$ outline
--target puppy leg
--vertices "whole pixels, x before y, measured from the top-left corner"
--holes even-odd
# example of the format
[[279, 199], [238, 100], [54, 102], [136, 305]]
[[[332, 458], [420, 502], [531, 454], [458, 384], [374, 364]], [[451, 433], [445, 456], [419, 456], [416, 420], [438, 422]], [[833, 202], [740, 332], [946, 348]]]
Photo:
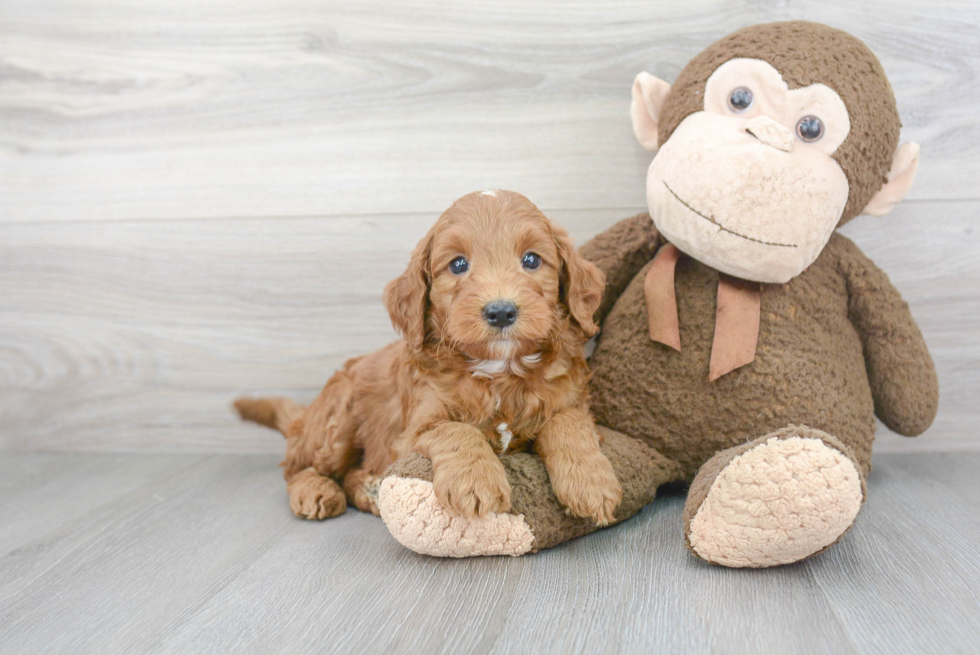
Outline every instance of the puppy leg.
[[302, 518], [320, 520], [340, 515], [346, 511], [346, 505], [344, 493], [335, 481], [318, 473], [314, 468], [309, 467], [287, 478], [287, 489], [290, 500], [290, 506], [294, 514]]
[[378, 490], [380, 482], [380, 477], [367, 472], [363, 467], [347, 473], [344, 478], [343, 487], [348, 503], [354, 505], [360, 511], [380, 516], [377, 504]]
[[511, 507], [511, 490], [503, 467], [483, 434], [471, 425], [455, 422], [446, 422], [420, 435], [416, 448], [419, 453], [432, 461], [434, 491], [439, 502], [452, 513], [470, 518], [495, 513], [508, 512]]
[[353, 401], [355, 393], [355, 380], [346, 370], [341, 370], [331, 377], [319, 395], [294, 425], [302, 438], [314, 444], [316, 448], [312, 463], [319, 472], [333, 476], [341, 476], [356, 465], [360, 458], [361, 450], [354, 447], [354, 438], [356, 430], [353, 419]]
[[599, 526], [609, 525], [614, 519], [614, 512], [623, 498], [623, 490], [609, 461], [601, 451], [599, 436], [591, 416], [586, 411], [576, 408], [569, 408], [559, 412], [546, 423], [535, 441], [535, 448], [546, 466], [556, 498], [575, 516], [592, 519]]
[[320, 474], [330, 476], [342, 476], [357, 463], [361, 451], [353, 447], [354, 429], [351, 406], [354, 390], [353, 380], [344, 370], [332, 376], [316, 399], [286, 430], [287, 444], [286, 457], [282, 463], [287, 480], [297, 473], [311, 466]]
[[359, 453], [352, 445], [354, 429], [351, 416], [351, 404], [354, 386], [351, 377], [344, 371], [340, 371], [330, 379], [315, 401], [288, 426], [286, 457], [282, 463], [292, 510], [298, 516], [310, 519], [325, 519], [345, 513], [346, 505], [344, 492], [330, 476], [341, 476], [356, 463]]

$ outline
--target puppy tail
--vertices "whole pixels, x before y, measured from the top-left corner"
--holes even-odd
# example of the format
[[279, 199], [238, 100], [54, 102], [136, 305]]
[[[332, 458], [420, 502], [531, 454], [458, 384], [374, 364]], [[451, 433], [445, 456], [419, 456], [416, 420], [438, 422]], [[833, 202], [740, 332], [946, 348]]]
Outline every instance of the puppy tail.
[[235, 408], [242, 419], [255, 422], [264, 426], [280, 431], [284, 436], [288, 436], [288, 430], [291, 424], [303, 413], [305, 408], [292, 400], [284, 398], [239, 398], [234, 403]]

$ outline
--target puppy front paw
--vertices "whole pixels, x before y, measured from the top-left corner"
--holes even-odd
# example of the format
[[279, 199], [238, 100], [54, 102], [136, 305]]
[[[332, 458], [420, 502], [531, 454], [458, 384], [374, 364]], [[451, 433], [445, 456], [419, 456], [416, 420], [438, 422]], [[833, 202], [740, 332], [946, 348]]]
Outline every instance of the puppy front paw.
[[509, 512], [511, 508], [511, 489], [502, 465], [497, 458], [492, 456], [472, 459], [465, 461], [450, 459], [434, 467], [433, 484], [437, 499], [451, 513], [469, 518], [491, 514]]
[[566, 456], [564, 461], [550, 472], [551, 483], [556, 497], [571, 515], [593, 520], [600, 527], [608, 525], [614, 521], [614, 512], [622, 501], [623, 490], [608, 459], [601, 452], [572, 458]]

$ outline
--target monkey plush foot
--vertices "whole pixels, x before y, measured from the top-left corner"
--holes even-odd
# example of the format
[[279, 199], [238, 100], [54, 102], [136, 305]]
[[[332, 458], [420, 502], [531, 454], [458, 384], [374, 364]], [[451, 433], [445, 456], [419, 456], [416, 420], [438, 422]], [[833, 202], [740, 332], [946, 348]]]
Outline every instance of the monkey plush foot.
[[723, 566], [760, 568], [795, 562], [820, 552], [837, 542], [853, 523], [865, 497], [864, 482], [846, 447], [831, 435], [803, 426], [790, 426], [742, 446], [719, 452], [700, 469], [690, 489], [684, 517], [687, 546], [700, 558]]
[[[462, 557], [496, 555], [521, 555], [530, 551], [534, 542], [534, 536], [523, 515], [504, 513], [492, 513], [482, 517], [468, 518], [452, 514], [438, 503], [432, 481], [421, 478], [406, 476], [408, 465], [400, 470], [401, 474], [388, 476], [382, 482], [379, 498], [380, 513], [391, 533], [401, 544], [418, 553], [442, 557]], [[413, 464], [425, 467], [428, 462], [420, 457]]]
[[[451, 514], [439, 504], [433, 489], [431, 462], [416, 454], [398, 461], [386, 473], [377, 496], [380, 513], [391, 533], [401, 544], [418, 553], [446, 557], [463, 557], [493, 555], [520, 555], [556, 545], [599, 529], [593, 521], [571, 515], [555, 497], [544, 464], [535, 454], [519, 453], [500, 458], [511, 487], [512, 512], [468, 519]], [[613, 431], [599, 427], [603, 439], [602, 450], [610, 462], [623, 488], [623, 499], [614, 516], [615, 522], [625, 520], [655, 498], [657, 486], [682, 479], [679, 465], [653, 451], [639, 441]]]

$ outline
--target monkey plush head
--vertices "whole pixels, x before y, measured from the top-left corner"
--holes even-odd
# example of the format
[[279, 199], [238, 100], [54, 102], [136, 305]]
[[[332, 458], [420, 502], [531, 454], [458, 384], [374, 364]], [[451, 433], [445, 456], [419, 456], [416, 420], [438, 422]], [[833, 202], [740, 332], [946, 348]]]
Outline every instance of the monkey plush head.
[[672, 86], [645, 72], [634, 81], [631, 113], [635, 135], [647, 149], [658, 152], [649, 169], [647, 187], [649, 210], [659, 231], [681, 251], [722, 272], [751, 281], [783, 284], [805, 270], [820, 254], [835, 228], [861, 213], [883, 215], [906, 196], [918, 166], [918, 144], [897, 145], [901, 126], [892, 89], [877, 58], [860, 40], [844, 32], [819, 24], [799, 21], [758, 25], [742, 29], [712, 44], [688, 63]]

